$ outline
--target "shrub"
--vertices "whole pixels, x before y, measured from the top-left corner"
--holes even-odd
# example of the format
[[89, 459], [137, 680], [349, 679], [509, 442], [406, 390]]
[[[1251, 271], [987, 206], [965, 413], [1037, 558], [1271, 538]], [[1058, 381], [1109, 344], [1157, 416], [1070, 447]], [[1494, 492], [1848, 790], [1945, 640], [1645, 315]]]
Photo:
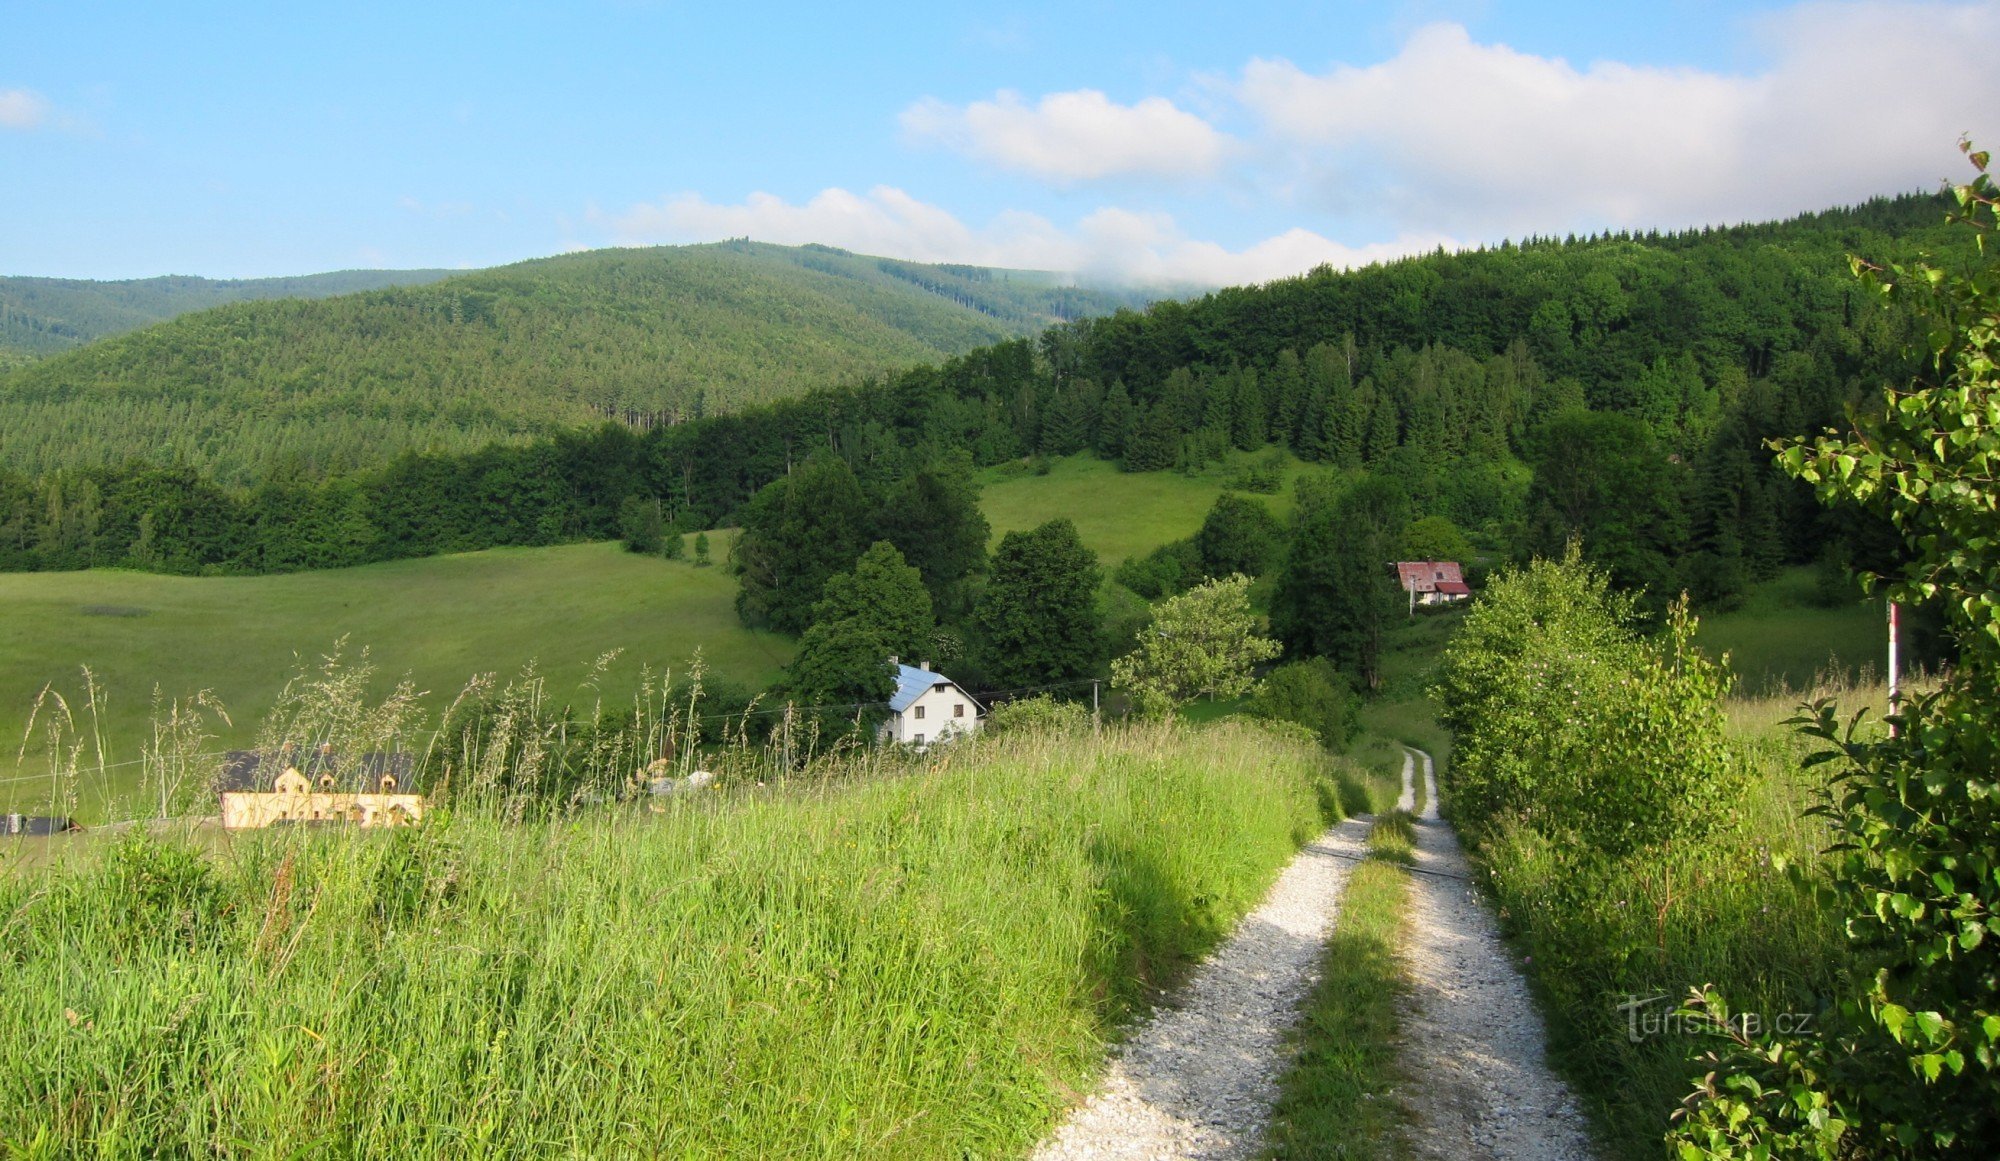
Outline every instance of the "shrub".
[[1309, 729], [1325, 748], [1343, 752], [1359, 728], [1357, 713], [1360, 703], [1349, 682], [1323, 657], [1277, 666], [1257, 684], [1247, 711], [1259, 717], [1296, 723]]
[[1536, 560], [1527, 570], [1499, 575], [1469, 613], [1444, 657], [1437, 691], [1456, 742], [1451, 798], [1454, 815], [1477, 827], [1502, 814], [1515, 814], [1547, 832], [1571, 835], [1600, 850], [1617, 854], [1671, 839], [1699, 836], [1715, 826], [1737, 780], [1737, 766], [1726, 744], [1720, 699], [1729, 686], [1725, 673], [1691, 644], [1695, 625], [1683, 602], [1673, 607], [1665, 634], [1651, 642], [1637, 636], [1631, 599], [1610, 592], [1608, 574], [1584, 562], [1574, 544], [1562, 561]]
[[983, 725], [984, 732], [997, 735], [1026, 731], [1080, 732], [1090, 728], [1091, 712], [1076, 701], [1059, 701], [1050, 694], [1044, 693], [1002, 703], [992, 708]]
[[1163, 544], [1145, 556], [1129, 558], [1120, 564], [1114, 574], [1115, 581], [1148, 600], [1157, 600], [1183, 592], [1200, 581], [1202, 577], [1201, 557], [1193, 539], [1182, 539]]

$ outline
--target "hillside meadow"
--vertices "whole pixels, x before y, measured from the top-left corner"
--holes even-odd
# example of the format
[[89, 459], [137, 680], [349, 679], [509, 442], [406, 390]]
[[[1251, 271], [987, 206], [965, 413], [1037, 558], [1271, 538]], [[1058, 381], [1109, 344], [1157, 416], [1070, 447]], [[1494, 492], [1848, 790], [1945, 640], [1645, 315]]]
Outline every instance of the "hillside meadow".
[[493, 805], [468, 804], [414, 832], [270, 831], [223, 837], [135, 831], [0, 879], [9, 999], [0, 1016], [0, 1141], [28, 1156], [256, 1155], [965, 1157], [1024, 1153], [1098, 1070], [1107, 1039], [1222, 936], [1336, 808], [1340, 769], [1315, 746], [1235, 723], [982, 738], [922, 760], [873, 751], [798, 787], [743, 785], [673, 801], [665, 813], [612, 807], [553, 824], [499, 822]]
[[[614, 704], [630, 695], [644, 666], [681, 668], [698, 649], [714, 676], [757, 689], [777, 676], [794, 648], [784, 637], [743, 628], [734, 611], [735, 580], [723, 569], [635, 556], [615, 544], [597, 543], [538, 549], [502, 549], [340, 570], [248, 578], [183, 578], [119, 571], [0, 576], [0, 777], [28, 777], [43, 767], [33, 754], [19, 767], [14, 761], [36, 693], [51, 682], [89, 727], [80, 667], [87, 665], [104, 696], [102, 724], [111, 763], [136, 759], [147, 736], [154, 688], [171, 698], [211, 689], [236, 724], [219, 730], [213, 748], [250, 743], [259, 721], [302, 660], [310, 664], [344, 638], [350, 656], [367, 649], [379, 675], [392, 681], [406, 674], [442, 704], [478, 672], [512, 675], [532, 663], [548, 678], [551, 693], [587, 705], [601, 695]], [[100, 818], [131, 785], [128, 767], [81, 796], [85, 817]], [[46, 796], [45, 784], [0, 781], [0, 805], [36, 804]], [[593, 690], [581, 687], [599, 656], [621, 650]], [[716, 559], [727, 551], [728, 535], [715, 533]]]
[[[1191, 474], [1180, 472], [1123, 472], [1117, 464], [1082, 454], [1041, 461], [1034, 467], [1014, 463], [982, 472], [981, 506], [991, 526], [995, 544], [1005, 532], [1026, 530], [1058, 515], [1073, 520], [1084, 543], [1097, 553], [1107, 571], [1129, 557], [1143, 555], [1164, 543], [1194, 535], [1217, 498], [1231, 489], [1250, 457], [1233, 457], [1229, 463]], [[1279, 491], [1255, 497], [1282, 519], [1292, 511], [1292, 483], [1305, 468], [1295, 457], [1284, 457]]]

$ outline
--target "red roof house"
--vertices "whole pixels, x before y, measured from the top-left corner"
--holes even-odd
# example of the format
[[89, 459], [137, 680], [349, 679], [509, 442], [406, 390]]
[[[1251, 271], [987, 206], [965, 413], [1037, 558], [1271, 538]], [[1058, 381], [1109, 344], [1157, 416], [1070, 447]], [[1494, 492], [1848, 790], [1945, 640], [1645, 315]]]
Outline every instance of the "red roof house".
[[1419, 604], [1429, 605], [1467, 600], [1472, 593], [1463, 578], [1460, 566], [1457, 562], [1439, 561], [1416, 561], [1395, 563], [1400, 584], [1410, 596], [1412, 608]]

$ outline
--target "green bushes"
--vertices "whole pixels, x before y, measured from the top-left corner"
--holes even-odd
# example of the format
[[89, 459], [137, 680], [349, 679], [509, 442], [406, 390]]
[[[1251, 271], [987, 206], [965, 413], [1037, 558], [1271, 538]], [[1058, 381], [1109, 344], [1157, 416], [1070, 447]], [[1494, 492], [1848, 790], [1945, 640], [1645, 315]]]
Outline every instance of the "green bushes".
[[1252, 716], [1297, 723], [1310, 729], [1328, 750], [1344, 751], [1359, 728], [1358, 715], [1359, 701], [1347, 680], [1326, 658], [1314, 658], [1277, 666], [1258, 683], [1246, 708]]
[[[872, 752], [882, 776], [800, 790], [680, 795], [659, 815], [640, 809], [513, 825], [465, 810], [408, 833], [298, 831], [233, 836], [211, 860], [178, 839], [136, 839], [95, 868], [22, 873], [0, 884], [8, 999], [0, 1008], [0, 1141], [57, 1155], [108, 1154], [857, 1156], [952, 1157], [1022, 1151], [1096, 1067], [1110, 1030], [1216, 941], [1323, 819], [1316, 802], [1320, 752], [1237, 724], [1195, 731], [1164, 725], [1084, 734], [1031, 731], [958, 745], [926, 768]], [[204, 942], [125, 938], [115, 908], [124, 884], [177, 915], [193, 901], [217, 934]]]
[[1723, 670], [1692, 647], [1693, 621], [1679, 605], [1658, 641], [1642, 640], [1634, 631], [1631, 599], [1609, 591], [1607, 574], [1583, 562], [1574, 545], [1562, 561], [1537, 560], [1528, 570], [1496, 577], [1447, 650], [1438, 685], [1445, 723], [1456, 733], [1454, 771], [1448, 795], [1455, 818], [1476, 828], [1509, 814], [1547, 833], [1571, 836], [1602, 852], [1623, 853], [1670, 840], [1697, 837], [1713, 829], [1736, 788], [1737, 774], [1724, 739], [1720, 699], [1729, 685]]

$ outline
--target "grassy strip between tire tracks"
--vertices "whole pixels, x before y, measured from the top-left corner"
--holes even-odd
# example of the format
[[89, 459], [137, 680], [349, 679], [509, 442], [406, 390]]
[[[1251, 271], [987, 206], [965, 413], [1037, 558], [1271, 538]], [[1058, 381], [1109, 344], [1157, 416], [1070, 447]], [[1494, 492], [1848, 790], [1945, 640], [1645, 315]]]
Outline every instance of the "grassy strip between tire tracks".
[[509, 823], [467, 809], [404, 832], [274, 831], [214, 843], [141, 835], [0, 878], [0, 1153], [34, 1156], [264, 1155], [953, 1157], [1024, 1152], [1093, 1075], [1116, 1028], [1225, 934], [1301, 844], [1326, 826], [1333, 765], [1318, 748], [1244, 724], [979, 740], [934, 755], [908, 772], [783, 794], [749, 788], [676, 798], [665, 813], [610, 811], [555, 823]]
[[1409, 814], [1395, 811], [1378, 817], [1370, 831], [1371, 857], [1353, 868], [1323, 960], [1322, 976], [1294, 1038], [1296, 1057], [1284, 1079], [1269, 1142], [1269, 1154], [1276, 1159], [1397, 1158], [1406, 1155], [1402, 1133], [1405, 1115], [1392, 1093], [1404, 1080], [1397, 1063], [1398, 1007], [1407, 989], [1399, 951], [1403, 939], [1414, 834]]

